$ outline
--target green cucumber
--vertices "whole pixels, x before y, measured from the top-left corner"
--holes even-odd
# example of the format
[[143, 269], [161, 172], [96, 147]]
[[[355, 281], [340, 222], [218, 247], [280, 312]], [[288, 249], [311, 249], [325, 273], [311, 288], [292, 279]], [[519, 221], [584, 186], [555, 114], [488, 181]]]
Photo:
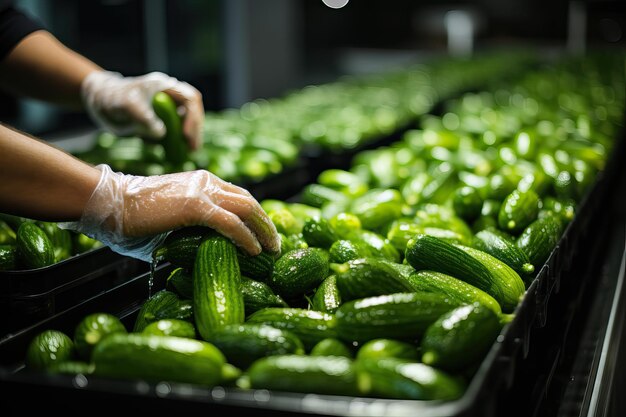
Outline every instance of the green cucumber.
[[330, 217], [329, 222], [330, 225], [341, 239], [347, 239], [353, 231], [362, 229], [362, 225], [361, 222], [357, 216], [351, 213], [345, 212], [340, 212]]
[[477, 249], [461, 245], [454, 245], [477, 260], [489, 270], [492, 276], [492, 285], [489, 289], [496, 294], [491, 294], [501, 305], [503, 312], [508, 313], [512, 312], [516, 307], [525, 293], [525, 285], [520, 275], [511, 268], [505, 263], [487, 253]]
[[303, 221], [297, 219], [286, 207], [281, 209], [273, 210], [267, 213], [270, 219], [276, 228], [277, 232], [282, 233], [286, 235], [290, 235], [300, 233], [302, 230], [303, 225]]
[[24, 222], [19, 227], [16, 234], [16, 239], [18, 251], [18, 257], [25, 266], [32, 269], [42, 268], [51, 265], [55, 263], [55, 257], [54, 248], [52, 243], [44, 231], [33, 222]]
[[330, 262], [337, 263], [344, 263], [356, 259], [372, 256], [372, 254], [367, 246], [362, 243], [348, 240], [336, 240], [331, 246], [329, 250]]
[[409, 264], [417, 270], [429, 270], [443, 273], [460, 279], [484, 291], [496, 299], [505, 312], [512, 311], [518, 303], [525, 290], [525, 286], [519, 275], [497, 259], [483, 252], [461, 245], [451, 244], [440, 239], [425, 235], [418, 235], [407, 244], [406, 257]]
[[542, 205], [540, 213], [540, 217], [542, 212], [550, 211], [556, 214], [561, 216], [565, 223], [568, 223], [572, 221], [576, 213], [576, 209], [577, 205], [575, 201], [570, 199], [559, 199], [552, 197], [547, 197], [542, 200]]
[[366, 247], [374, 257], [384, 258], [394, 262], [400, 262], [401, 258], [400, 252], [384, 237], [374, 232], [363, 229], [356, 229], [346, 238], [358, 244], [361, 244]]
[[475, 302], [479, 302], [498, 314], [502, 311], [499, 303], [490, 295], [466, 282], [446, 274], [438, 272], [425, 270], [413, 272], [409, 278], [414, 288], [414, 291], [419, 291], [437, 293], [444, 295], [456, 301], [460, 304], [470, 304]]
[[500, 234], [490, 229], [486, 229], [476, 233], [472, 246], [495, 257], [505, 263], [522, 276], [527, 277], [533, 275], [535, 268], [530, 262], [527, 255], [511, 241]]
[[175, 293], [179, 296], [184, 299], [191, 300], [193, 299], [193, 279], [191, 274], [185, 269], [180, 267], [173, 269], [166, 281], [166, 288], [167, 290]]
[[293, 333], [284, 329], [280, 329], [266, 325], [245, 323], [245, 324], [226, 326], [212, 333], [210, 340], [226, 357], [228, 362], [244, 369], [248, 367], [256, 360], [266, 356], [292, 354], [303, 355], [305, 351], [301, 340]]
[[303, 294], [317, 287], [328, 275], [329, 268], [327, 256], [320, 249], [314, 248], [308, 248], [294, 250], [281, 256], [276, 262], [272, 276], [268, 280], [268, 284], [280, 295], [286, 298], [289, 298]]
[[409, 222], [398, 220], [391, 225], [387, 233], [387, 238], [396, 249], [402, 252], [406, 250], [407, 243], [417, 234], [424, 234], [442, 239], [452, 243], [469, 244], [470, 240], [464, 235], [452, 230], [440, 227], [430, 226], [426, 226], [409, 221]]
[[483, 203], [483, 199], [477, 189], [469, 186], [464, 186], [457, 189], [454, 193], [452, 200], [454, 209], [457, 215], [466, 221], [471, 222], [480, 216]]
[[563, 223], [559, 216], [555, 215], [545, 217], [538, 219], [529, 225], [521, 234], [516, 241], [516, 245], [524, 252], [537, 271], [538, 271], [547, 260], [559, 241], [563, 232]]
[[14, 245], [0, 245], [0, 271], [11, 270], [15, 269], [17, 265], [17, 247]]
[[325, 218], [309, 218], [304, 223], [302, 230], [302, 234], [309, 247], [317, 247], [326, 249], [330, 248], [333, 243], [339, 239], [339, 237]]
[[353, 354], [351, 350], [348, 346], [338, 339], [334, 338], [327, 338], [320, 341], [311, 349], [310, 354], [312, 356], [339, 356], [349, 358], [353, 358]]
[[365, 194], [353, 200], [351, 203], [349, 212], [357, 216], [365, 229], [374, 230], [398, 218], [402, 215], [402, 209], [404, 202], [402, 196], [398, 190], [392, 189], [372, 189]]
[[162, 258], [176, 266], [191, 269], [194, 265], [198, 249], [201, 243], [210, 236], [215, 235], [213, 229], [198, 226], [196, 227], [188, 227], [177, 230], [169, 234], [162, 245], [155, 250], [154, 256], [157, 260]]
[[327, 203], [332, 202], [348, 202], [348, 197], [341, 192], [320, 184], [310, 184], [305, 186], [301, 194], [301, 201], [302, 203], [313, 207], [320, 208]]
[[68, 258], [71, 257], [73, 252], [71, 231], [59, 228], [57, 224], [53, 222], [47, 222], [39, 221], [35, 223], [46, 233], [52, 244], [55, 256], [55, 262], [59, 262]]
[[63, 332], [57, 330], [49, 329], [39, 333], [29, 342], [26, 353], [25, 361], [25, 365], [28, 369], [37, 370], [47, 370], [56, 363], [67, 361], [73, 358], [75, 353], [74, 344], [71, 338]]
[[321, 185], [335, 189], [351, 197], [355, 197], [364, 194], [368, 189], [367, 184], [357, 175], [351, 172], [339, 169], [327, 169], [319, 174], [317, 181]]
[[380, 339], [373, 339], [363, 344], [359, 349], [356, 356], [357, 360], [389, 358], [396, 358], [414, 361], [418, 361], [419, 358], [417, 346], [413, 344], [398, 340], [392, 339], [378, 338]]
[[456, 307], [458, 303], [440, 294], [422, 293], [396, 293], [382, 296], [364, 298], [347, 302], [341, 305], [335, 314], [337, 336], [347, 342], [364, 342], [377, 338], [391, 338], [405, 340], [413, 340], [419, 338], [429, 325], [444, 313]]
[[501, 329], [498, 316], [491, 310], [482, 304], [477, 303], [461, 306], [443, 315], [427, 329], [421, 341], [422, 363], [441, 369], [453, 372], [460, 371], [478, 363], [484, 358], [496, 339]]
[[297, 335], [303, 343], [306, 349], [310, 349], [321, 340], [330, 337], [336, 337], [335, 326], [335, 317], [331, 314], [298, 308], [265, 308], [254, 313], [248, 317], [246, 323], [250, 323], [265, 324], [277, 328], [291, 331]]
[[505, 198], [500, 208], [498, 216], [498, 224], [500, 229], [513, 234], [517, 234], [537, 218], [539, 210], [539, 197], [537, 193], [530, 189], [523, 191], [516, 189]]
[[222, 379], [222, 369], [225, 363], [225, 357], [215, 346], [207, 342], [185, 338], [170, 336], [160, 336], [141, 334], [123, 334], [117, 333], [106, 338], [93, 349], [92, 360], [95, 365], [95, 375], [107, 377], [137, 380], [145, 380], [151, 382], [169, 381], [213, 386], [219, 384]]
[[14, 230], [4, 220], [0, 220], [0, 245], [4, 245], [15, 244], [16, 234]]
[[265, 283], [251, 279], [242, 275], [241, 278], [241, 291], [243, 294], [245, 314], [249, 315], [261, 309], [268, 307], [288, 307], [287, 303], [279, 296], [275, 294], [271, 288]]
[[442, 371], [424, 364], [397, 358], [369, 358], [355, 361], [358, 377], [358, 384], [360, 392], [369, 397], [415, 400], [453, 400], [462, 396], [465, 391], [465, 386], [460, 380]]
[[49, 366], [46, 370], [51, 373], [58, 374], [76, 375], [79, 374], [86, 375], [90, 375], [94, 373], [95, 369], [93, 364], [81, 361], [73, 360], [66, 360], [68, 361], [55, 362]]
[[338, 395], [357, 395], [356, 376], [352, 360], [348, 358], [339, 356], [317, 356], [282, 355], [263, 358], [254, 362], [246, 372], [251, 388], [256, 389], [266, 389], [276, 391]]
[[192, 323], [178, 319], [162, 319], [148, 324], [140, 333], [145, 334], [161, 336], [173, 336], [193, 339], [196, 338], [196, 331], [194, 326]]
[[161, 142], [165, 150], [165, 154], [168, 161], [178, 167], [189, 160], [189, 148], [183, 135], [182, 120], [178, 114], [176, 104], [172, 98], [165, 92], [158, 92], [153, 96], [152, 103], [156, 115], [163, 121], [166, 129], [166, 133]]
[[342, 303], [342, 299], [337, 286], [336, 275], [330, 275], [317, 287], [311, 301], [310, 308], [313, 310], [333, 314]]
[[127, 333], [127, 330], [119, 318], [109, 313], [100, 312], [90, 314], [86, 316], [80, 321], [75, 330], [73, 339], [76, 350], [80, 358], [89, 361], [94, 347], [104, 338], [111, 334], [120, 332]]
[[199, 334], [204, 340], [208, 340], [212, 332], [226, 325], [242, 323], [245, 318], [244, 299], [241, 289], [241, 275], [237, 255], [237, 249], [233, 243], [224, 236], [216, 235], [208, 238], [202, 242], [198, 250], [193, 272], [193, 303], [195, 324]]
[[397, 266], [400, 265], [385, 259], [371, 258], [363, 258], [350, 261], [344, 264], [334, 264], [333, 269], [336, 275], [337, 286], [341, 295], [342, 301], [347, 301], [362, 298], [401, 292], [407, 292], [415, 290], [412, 284]]
[[144, 302], [135, 320], [133, 332], [140, 332], [151, 322], [167, 318], [176, 318], [190, 320], [193, 314], [193, 309], [191, 303], [186, 300], [180, 300], [176, 294], [170, 291], [162, 290], [157, 292]]
[[259, 255], [253, 256], [243, 253], [241, 250], [237, 250], [237, 257], [241, 274], [260, 281], [266, 281], [271, 276], [275, 262], [274, 257], [266, 252], [261, 252]]

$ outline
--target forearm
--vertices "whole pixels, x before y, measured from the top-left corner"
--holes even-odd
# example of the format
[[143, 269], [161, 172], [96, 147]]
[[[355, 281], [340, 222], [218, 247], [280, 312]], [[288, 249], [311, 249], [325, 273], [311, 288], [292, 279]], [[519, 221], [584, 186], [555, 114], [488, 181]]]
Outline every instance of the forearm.
[[81, 82], [91, 72], [102, 69], [91, 61], [66, 47], [48, 32], [42, 30], [33, 33], [24, 38], [0, 63], [0, 87], [9, 92], [51, 102], [78, 110], [83, 108], [80, 93]]
[[79, 219], [87, 202], [97, 185], [101, 174], [99, 170], [50, 145], [0, 125], [0, 212], [36, 219], [52, 221], [74, 221]]

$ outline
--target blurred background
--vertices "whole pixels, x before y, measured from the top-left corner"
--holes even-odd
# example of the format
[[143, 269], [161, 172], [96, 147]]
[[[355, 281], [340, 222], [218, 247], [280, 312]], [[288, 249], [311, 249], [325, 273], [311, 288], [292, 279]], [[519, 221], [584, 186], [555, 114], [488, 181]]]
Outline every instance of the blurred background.
[[[428, 1], [397, 0], [392, 2], [377, 0], [351, 0], [341, 7], [342, 0], [303, 0], [55, 0], [21, 0], [17, 5], [38, 19], [63, 42], [107, 69], [129, 75], [137, 75], [152, 71], [162, 71], [195, 85], [203, 94], [206, 110], [217, 110], [238, 106], [257, 98], [278, 97], [293, 89], [334, 80], [341, 75], [380, 71], [404, 64], [425, 61], [439, 55], [470, 56], [478, 51], [500, 48], [528, 46], [546, 53], [583, 53], [589, 48], [607, 47], [624, 48], [626, 44], [626, 1], [515, 0]], [[0, 94], [0, 120], [41, 137], [52, 138], [68, 131], [94, 128], [85, 115], [71, 112], [28, 99], [18, 99]]]

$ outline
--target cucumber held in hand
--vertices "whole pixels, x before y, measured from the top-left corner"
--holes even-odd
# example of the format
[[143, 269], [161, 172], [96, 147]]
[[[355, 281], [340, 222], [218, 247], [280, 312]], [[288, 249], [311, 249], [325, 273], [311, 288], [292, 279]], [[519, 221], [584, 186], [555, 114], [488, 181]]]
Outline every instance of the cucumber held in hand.
[[17, 231], [16, 238], [18, 251], [18, 255], [22, 262], [29, 268], [33, 269], [46, 267], [55, 263], [55, 254], [53, 245], [49, 238], [43, 230], [34, 223], [30, 222], [24, 222], [19, 227]]
[[166, 133], [162, 141], [163, 146], [165, 150], [166, 157], [174, 166], [179, 166], [189, 160], [189, 148], [183, 135], [182, 126], [182, 120], [178, 114], [176, 104], [172, 98], [165, 92], [157, 92], [154, 96], [152, 102], [154, 110], [157, 116], [161, 118], [166, 128]]

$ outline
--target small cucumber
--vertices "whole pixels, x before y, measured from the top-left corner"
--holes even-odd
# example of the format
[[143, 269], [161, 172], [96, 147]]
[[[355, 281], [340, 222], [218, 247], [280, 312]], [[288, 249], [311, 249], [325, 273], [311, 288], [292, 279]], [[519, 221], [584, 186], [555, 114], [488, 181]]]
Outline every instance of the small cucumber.
[[91, 353], [95, 345], [99, 343], [102, 339], [111, 334], [120, 332], [127, 333], [126, 328], [118, 317], [108, 313], [99, 312], [90, 314], [84, 317], [77, 326], [74, 332], [74, 342], [75, 348], [79, 356], [86, 361], [90, 361]]
[[196, 328], [202, 339], [208, 340], [212, 332], [226, 325], [243, 323], [245, 317], [244, 298], [241, 289], [241, 275], [237, 255], [237, 250], [234, 244], [228, 239], [220, 235], [216, 235], [206, 239], [200, 245], [193, 270], [193, 305]]
[[529, 225], [521, 234], [516, 241], [516, 245], [526, 254], [536, 270], [539, 270], [546, 261], [556, 246], [563, 232], [563, 223], [559, 216], [555, 215], [545, 217], [538, 219]]
[[333, 266], [336, 275], [337, 285], [343, 301], [347, 301], [355, 299], [401, 292], [407, 292], [415, 290], [411, 282], [407, 278], [403, 271], [398, 268], [400, 265], [385, 259], [371, 258], [360, 258], [340, 265], [336, 264]]
[[325, 204], [331, 202], [348, 202], [348, 197], [341, 192], [320, 184], [310, 184], [305, 186], [301, 194], [301, 202], [310, 206], [320, 208]]
[[363, 229], [356, 229], [346, 238], [356, 243], [361, 244], [369, 249], [372, 256], [382, 258], [395, 262], [400, 262], [401, 256], [397, 249], [384, 237], [374, 232]]
[[166, 130], [165, 136], [162, 140], [162, 142], [167, 160], [177, 167], [179, 167], [189, 160], [189, 148], [183, 134], [182, 121], [177, 112], [176, 104], [172, 98], [165, 92], [158, 92], [153, 96], [152, 103], [153, 107], [156, 114], [164, 123]]
[[311, 356], [339, 356], [349, 358], [353, 358], [353, 354], [351, 350], [348, 346], [338, 339], [334, 338], [326, 338], [317, 343], [311, 350], [310, 353]]
[[501, 314], [501, 308], [499, 303], [491, 296], [485, 292], [471, 285], [464, 281], [443, 273], [432, 271], [423, 270], [414, 272], [409, 278], [413, 286], [415, 291], [419, 291], [437, 293], [444, 295], [456, 301], [460, 304], [469, 304], [478, 302], [486, 306], [497, 314]]
[[55, 257], [54, 248], [52, 243], [44, 231], [33, 222], [24, 222], [19, 227], [16, 234], [16, 239], [18, 251], [18, 255], [24, 265], [29, 268], [34, 269], [46, 267], [55, 263]]
[[179, 296], [184, 299], [191, 300], [193, 299], [193, 279], [191, 274], [185, 269], [180, 267], [176, 268], [171, 272], [166, 281], [166, 288], [167, 290], [175, 293]]
[[286, 298], [289, 298], [303, 294], [317, 287], [328, 275], [329, 268], [328, 259], [320, 249], [314, 248], [293, 250], [281, 256], [276, 262], [273, 273], [268, 280], [268, 284], [280, 295]]
[[472, 246], [495, 257], [505, 263], [522, 276], [527, 277], [533, 275], [535, 268], [530, 262], [527, 255], [511, 241], [500, 234], [490, 229], [486, 229], [476, 233]]
[[14, 270], [17, 266], [17, 247], [13, 245], [0, 245], [0, 271], [10, 270]]
[[516, 189], [507, 196], [501, 205], [498, 217], [498, 224], [501, 230], [514, 234], [518, 234], [527, 226], [536, 219], [539, 211], [539, 197], [535, 191], [531, 190], [521, 191]]
[[335, 314], [336, 324], [336, 331], [339, 338], [347, 342], [364, 342], [377, 338], [391, 338], [405, 340], [413, 340], [419, 338], [429, 325], [444, 313], [458, 306], [457, 302], [439, 294], [425, 293], [396, 293], [382, 296], [364, 298], [347, 302], [341, 305]]
[[248, 317], [246, 323], [265, 324], [277, 328], [290, 331], [296, 334], [303, 343], [306, 349], [310, 349], [321, 340], [330, 337], [336, 337], [335, 326], [335, 318], [332, 314], [298, 308], [265, 308], [254, 313]]
[[477, 189], [469, 186], [464, 186], [457, 189], [454, 193], [452, 201], [453, 203], [453, 207], [457, 215], [466, 221], [471, 222], [480, 216], [483, 203], [483, 199]]
[[299, 338], [293, 333], [284, 329], [280, 329], [266, 325], [245, 323], [245, 324], [226, 326], [212, 333], [210, 340], [226, 357], [229, 362], [244, 369], [248, 367], [256, 360], [266, 356], [292, 354], [302, 355], [305, 353], [303, 345]]
[[356, 356], [357, 360], [389, 358], [396, 358], [414, 361], [418, 361], [419, 358], [417, 346], [413, 344], [398, 340], [392, 339], [379, 338], [371, 340], [363, 344], [359, 349]]
[[155, 250], [154, 256], [157, 260], [162, 258], [174, 265], [180, 267], [190, 269], [194, 266], [198, 249], [201, 243], [210, 236], [216, 233], [209, 227], [197, 227], [188, 227], [177, 230], [169, 234], [161, 246]]
[[262, 358], [252, 364], [246, 373], [249, 379], [250, 387], [256, 389], [265, 389], [277, 391], [339, 395], [348, 395], [353, 396], [357, 395], [356, 376], [352, 360], [348, 358], [339, 356], [317, 356], [281, 355]]
[[372, 256], [372, 254], [367, 246], [361, 243], [348, 240], [336, 240], [331, 246], [329, 250], [330, 262], [335, 263], [344, 263], [356, 259]]
[[106, 377], [141, 380], [152, 382], [168, 381], [197, 384], [212, 386], [222, 382], [222, 369], [225, 363], [225, 357], [215, 346], [207, 342], [185, 338], [169, 336], [159, 336], [133, 333], [129, 334], [116, 333], [102, 340], [94, 349], [92, 355], [92, 360], [95, 365], [95, 374]]
[[443, 315], [427, 329], [421, 342], [422, 358], [423, 363], [441, 369], [453, 372], [466, 369], [482, 360], [493, 344], [500, 331], [499, 317], [491, 310], [483, 305], [476, 303], [474, 304], [461, 306]]
[[339, 237], [326, 219], [322, 218], [310, 218], [305, 221], [302, 230], [302, 234], [309, 247], [317, 247], [326, 249], [330, 248], [333, 243], [339, 239]]
[[312, 298], [310, 308], [313, 310], [333, 314], [342, 303], [342, 299], [337, 286], [336, 275], [330, 275], [318, 286]]
[[355, 361], [358, 377], [358, 384], [361, 394], [372, 397], [415, 400], [453, 400], [462, 396], [465, 391], [465, 386], [460, 380], [442, 371], [427, 365], [397, 358], [369, 358]]
[[245, 314], [249, 315], [263, 308], [270, 307], [288, 307], [287, 303], [279, 296], [275, 294], [271, 288], [265, 283], [251, 279], [242, 275], [241, 278], [241, 291], [243, 294]]
[[274, 257], [266, 252], [261, 252], [259, 255], [253, 256], [243, 253], [241, 250], [237, 250], [237, 257], [241, 274], [259, 281], [266, 281], [272, 274], [275, 262]]
[[68, 335], [61, 331], [49, 329], [38, 333], [30, 342], [27, 348], [25, 360], [26, 367], [33, 370], [46, 370], [53, 366], [53, 364], [70, 360], [74, 357], [75, 350], [73, 341]]
[[353, 200], [349, 211], [358, 217], [364, 229], [374, 230], [394, 220], [402, 215], [402, 209], [404, 202], [402, 196], [398, 190], [392, 189], [372, 189], [365, 194]]
[[193, 324], [187, 321], [176, 319], [162, 319], [149, 324], [140, 332], [144, 334], [162, 336], [173, 336], [194, 339], [196, 338], [196, 330]]
[[174, 318], [191, 319], [192, 313], [192, 306], [188, 301], [180, 300], [176, 294], [170, 291], [162, 290], [156, 293], [146, 300], [139, 311], [134, 323], [133, 332], [140, 332], [151, 322], [167, 318]]

